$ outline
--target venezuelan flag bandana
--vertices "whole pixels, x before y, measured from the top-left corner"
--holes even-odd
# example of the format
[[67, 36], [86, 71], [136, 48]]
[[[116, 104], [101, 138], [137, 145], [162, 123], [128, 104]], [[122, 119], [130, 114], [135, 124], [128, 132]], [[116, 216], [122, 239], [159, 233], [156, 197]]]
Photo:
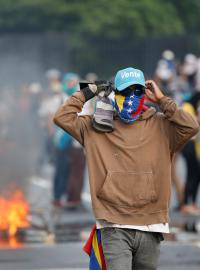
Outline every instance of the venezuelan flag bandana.
[[115, 96], [115, 108], [121, 120], [126, 123], [132, 123], [139, 118], [143, 110], [144, 98], [144, 94], [137, 96], [133, 93], [129, 96], [125, 96], [117, 94]]
[[96, 224], [95, 224], [92, 229], [91, 233], [83, 249], [90, 257], [90, 263], [89, 270], [106, 270], [106, 266], [104, 257], [103, 252], [101, 241], [101, 234], [100, 230], [96, 228]]

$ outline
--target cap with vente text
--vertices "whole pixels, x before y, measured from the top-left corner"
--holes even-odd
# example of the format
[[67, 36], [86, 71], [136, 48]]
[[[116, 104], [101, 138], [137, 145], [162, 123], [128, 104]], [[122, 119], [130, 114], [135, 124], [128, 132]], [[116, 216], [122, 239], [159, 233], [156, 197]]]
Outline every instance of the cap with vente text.
[[143, 72], [141, 70], [132, 68], [133, 67], [128, 67], [130, 68], [123, 69], [118, 71], [115, 77], [115, 89], [119, 91], [123, 91], [126, 88], [132, 85], [137, 84], [144, 86], [145, 86], [145, 80]]

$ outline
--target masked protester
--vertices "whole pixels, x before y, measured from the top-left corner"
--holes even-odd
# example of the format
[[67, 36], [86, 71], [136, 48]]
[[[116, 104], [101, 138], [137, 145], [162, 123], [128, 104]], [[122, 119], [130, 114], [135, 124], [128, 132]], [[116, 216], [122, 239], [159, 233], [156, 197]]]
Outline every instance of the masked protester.
[[[104, 91], [108, 93], [109, 89], [101, 85], [91, 85], [73, 94], [67, 102], [60, 107], [54, 117], [55, 123], [68, 132], [84, 146], [88, 165], [93, 212], [96, 219], [96, 228], [100, 229], [102, 245], [107, 269], [112, 270], [124, 269], [128, 270], [135, 269], [152, 270], [157, 268], [160, 246], [160, 241], [164, 239], [162, 233], [169, 233], [169, 228], [168, 224], [169, 220], [168, 213], [169, 207], [172, 157], [192, 136], [198, 132], [199, 126], [196, 120], [188, 113], [178, 108], [171, 98], [164, 96], [154, 81], [150, 80], [145, 82], [143, 72], [133, 68], [127, 68], [117, 72], [115, 79], [115, 115], [113, 121], [113, 131], [98, 133], [91, 124], [93, 117], [89, 116], [79, 117], [77, 113], [81, 111], [85, 102]], [[159, 105], [161, 113], [156, 112], [155, 108], [145, 108], [144, 103], [145, 94], [152, 101]]]

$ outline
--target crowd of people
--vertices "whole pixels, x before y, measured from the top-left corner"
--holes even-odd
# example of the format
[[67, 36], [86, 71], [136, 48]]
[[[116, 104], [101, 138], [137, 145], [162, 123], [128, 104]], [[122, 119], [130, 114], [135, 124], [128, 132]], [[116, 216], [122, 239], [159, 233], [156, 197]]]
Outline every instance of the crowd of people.
[[[178, 105], [195, 116], [200, 125], [200, 58], [199, 58], [193, 54], [186, 54], [182, 62], [178, 62], [173, 51], [167, 50], [162, 53], [162, 59], [158, 61], [157, 67], [155, 73], [155, 79], [166, 94], [173, 97]], [[172, 169], [173, 180], [177, 195], [178, 202], [177, 209], [185, 214], [200, 215], [200, 209], [197, 204], [198, 191], [200, 180], [200, 148], [199, 150], [200, 139], [198, 134], [187, 143], [179, 153], [174, 158], [174, 166]], [[180, 155], [184, 158], [186, 166], [186, 176], [185, 183], [176, 173], [176, 165], [179, 155]]]
[[[82, 207], [81, 198], [85, 173], [85, 158], [82, 146], [67, 133], [60, 128], [55, 126], [52, 121], [53, 116], [59, 106], [63, 103], [74, 93], [79, 89], [79, 84], [80, 78], [78, 74], [71, 72], [65, 73], [62, 78], [60, 71], [53, 69], [46, 72], [46, 77], [48, 81], [49, 96], [43, 99], [39, 111], [39, 116], [42, 120], [45, 137], [45, 149], [43, 159], [53, 163], [55, 167], [55, 171], [53, 179], [53, 200], [52, 202], [55, 207], [65, 208], [73, 210]], [[93, 102], [88, 102], [81, 113], [82, 114], [93, 114], [94, 110]], [[96, 74], [88, 74], [86, 80], [96, 80]], [[39, 164], [42, 165], [42, 159]]]
[[[39, 83], [32, 83], [21, 87], [20, 94], [18, 98], [18, 106], [24, 115], [30, 115], [31, 126], [38, 130], [37, 136], [42, 138], [43, 145], [37, 160], [36, 169], [38, 175], [43, 164], [50, 163], [54, 166], [55, 172], [53, 177], [52, 204], [56, 207], [74, 210], [82, 206], [81, 197], [85, 176], [85, 171], [86, 165], [84, 151], [81, 145], [68, 134], [54, 124], [52, 120], [54, 114], [60, 105], [64, 102], [75, 92], [79, 89], [80, 76], [73, 72], [68, 72], [64, 75], [58, 69], [50, 69], [45, 73], [46, 87]], [[171, 50], [165, 50], [157, 64], [154, 75], [152, 77], [158, 84], [165, 94], [173, 97], [177, 104], [194, 115], [200, 124], [200, 58], [193, 54], [187, 54], [181, 62]], [[172, 168], [173, 182], [177, 195], [177, 209], [185, 214], [200, 215], [200, 209], [197, 204], [198, 189], [200, 181], [200, 135], [197, 135], [189, 141], [179, 153], [174, 158], [174, 167]], [[1, 138], [8, 136], [7, 127], [11, 117], [9, 109], [8, 111], [3, 98], [0, 107], [0, 112]], [[184, 182], [176, 172], [176, 163], [180, 154], [184, 158], [187, 169], [187, 174]], [[93, 114], [95, 111], [95, 98], [86, 103], [81, 114]], [[88, 73], [84, 79], [91, 82], [98, 80], [98, 76], [94, 73]], [[4, 91], [3, 94], [11, 103], [11, 96], [8, 91]], [[153, 103], [149, 105], [157, 107]]]

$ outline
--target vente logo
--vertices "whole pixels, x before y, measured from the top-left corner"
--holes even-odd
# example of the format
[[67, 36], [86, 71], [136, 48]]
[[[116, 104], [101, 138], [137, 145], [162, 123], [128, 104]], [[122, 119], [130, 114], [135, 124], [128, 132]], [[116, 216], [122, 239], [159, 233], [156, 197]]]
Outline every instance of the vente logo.
[[124, 74], [123, 72], [121, 76], [123, 80], [125, 78], [132, 77], [138, 78], [142, 75], [140, 73], [136, 72], [124, 72]]

